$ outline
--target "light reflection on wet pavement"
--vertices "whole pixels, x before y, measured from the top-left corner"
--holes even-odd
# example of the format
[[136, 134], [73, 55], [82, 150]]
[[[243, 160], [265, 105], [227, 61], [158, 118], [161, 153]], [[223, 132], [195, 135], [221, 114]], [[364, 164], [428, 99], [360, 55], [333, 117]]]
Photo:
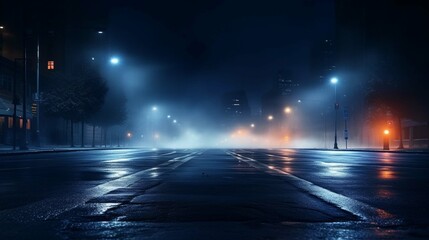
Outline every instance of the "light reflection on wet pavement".
[[[86, 159], [76, 163], [64, 162], [72, 174], [63, 176], [58, 182], [72, 186], [65, 191], [58, 189], [38, 200], [0, 211], [1, 236], [8, 237], [18, 236], [30, 238], [34, 234], [39, 237], [74, 239], [124, 239], [315, 239], [388, 239], [429, 237], [427, 214], [428, 210], [424, 201], [428, 194], [426, 188], [428, 164], [422, 160], [427, 158], [427, 154], [393, 154], [357, 152], [301, 150], [187, 150], [147, 152], [129, 151], [107, 153], [102, 151], [80, 154], [66, 153], [61, 159]], [[96, 181], [81, 176], [83, 172], [100, 171], [106, 173]], [[61, 169], [62, 165], [45, 159], [47, 168]], [[2, 176], [13, 185], [16, 180]], [[12, 169], [14, 164], [0, 167]], [[31, 171], [25, 168], [24, 174], [30, 175]], [[69, 183], [82, 184], [79, 188]], [[21, 229], [29, 229], [25, 234]], [[25, 216], [33, 214], [40, 217]], [[40, 169], [37, 174], [44, 173]]]

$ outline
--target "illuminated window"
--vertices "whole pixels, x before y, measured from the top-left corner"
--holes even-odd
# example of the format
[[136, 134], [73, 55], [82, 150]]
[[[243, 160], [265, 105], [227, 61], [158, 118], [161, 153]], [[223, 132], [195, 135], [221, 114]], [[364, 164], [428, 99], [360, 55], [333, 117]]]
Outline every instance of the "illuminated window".
[[13, 119], [14, 118], [10, 117], [8, 119], [8, 128], [12, 128], [13, 126]]
[[35, 115], [37, 114], [37, 104], [35, 103], [33, 103], [31, 107], [32, 114]]
[[27, 119], [27, 130], [30, 130], [31, 128], [31, 123], [30, 119]]
[[54, 61], [50, 60], [49, 62], [48, 60], [48, 67], [47, 65], [48, 70], [54, 70], [55, 66], [54, 68]]

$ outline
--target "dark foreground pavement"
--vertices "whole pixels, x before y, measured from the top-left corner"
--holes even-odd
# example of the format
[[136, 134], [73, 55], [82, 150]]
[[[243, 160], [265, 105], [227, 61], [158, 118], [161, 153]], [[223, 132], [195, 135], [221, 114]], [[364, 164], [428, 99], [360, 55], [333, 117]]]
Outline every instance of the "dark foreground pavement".
[[51, 153], [3, 158], [0, 166], [2, 187], [0, 199], [0, 239], [22, 238], [97, 239], [398, 239], [409, 238], [424, 239], [429, 237], [429, 221], [425, 219], [429, 213], [426, 201], [429, 194], [427, 188], [429, 164], [427, 154], [349, 152], [333, 151], [291, 150], [167, 150], [153, 151], [131, 150], [108, 150], [102, 151], [63, 153]]

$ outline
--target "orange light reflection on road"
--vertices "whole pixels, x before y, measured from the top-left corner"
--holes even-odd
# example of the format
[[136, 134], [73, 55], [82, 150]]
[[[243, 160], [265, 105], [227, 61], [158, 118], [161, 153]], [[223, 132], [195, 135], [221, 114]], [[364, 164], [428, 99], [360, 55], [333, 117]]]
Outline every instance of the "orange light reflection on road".
[[395, 174], [397, 174], [389, 167], [381, 167], [383, 168], [379, 168], [378, 173], [378, 177], [383, 180], [389, 180], [394, 179], [396, 178]]
[[393, 197], [393, 195], [392, 191], [389, 190], [384, 188], [381, 188], [377, 190], [377, 197], [381, 198], [382, 199], [389, 199]]
[[384, 151], [381, 155], [383, 156], [379, 159], [384, 163], [391, 163], [395, 161], [392, 160], [391, 153], [385, 152]]
[[377, 209], [376, 211], [379, 217], [383, 219], [388, 219], [393, 217], [392, 214], [389, 213], [381, 209]]

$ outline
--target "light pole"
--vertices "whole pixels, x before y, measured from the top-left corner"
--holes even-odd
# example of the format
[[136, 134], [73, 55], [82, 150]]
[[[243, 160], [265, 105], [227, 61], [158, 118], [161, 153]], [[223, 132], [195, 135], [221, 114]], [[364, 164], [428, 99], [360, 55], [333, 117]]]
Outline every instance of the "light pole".
[[337, 138], [337, 114], [339, 107], [339, 105], [337, 99], [337, 86], [338, 80], [337, 78], [333, 78], [332, 77], [331, 82], [334, 86], [335, 92], [335, 106], [334, 104], [335, 112], [335, 128], [334, 145], [334, 149], [338, 149]]
[[389, 150], [389, 136], [390, 132], [387, 128], [383, 133], [384, 133], [383, 142], [383, 150]]
[[287, 106], [284, 108], [284, 112], [286, 116], [286, 131], [285, 129], [286, 136], [289, 136], [289, 138], [292, 136], [293, 132], [293, 127], [292, 118], [292, 114], [291, 116], [292, 111], [291, 107]]
[[158, 107], [155, 105], [156, 106], [152, 106], [151, 111], [152, 111], [151, 122], [151, 136], [153, 147], [156, 147], [157, 143], [157, 140], [156, 135], [157, 137], [156, 128], [157, 128], [156, 123], [156, 114], [158, 111]]
[[23, 75], [22, 94], [22, 122], [21, 137], [20, 150], [28, 150], [27, 141], [27, 112], [26, 106], [27, 102], [26, 98], [27, 90], [26, 92], [27, 84], [27, 38], [26, 33], [24, 30], [23, 39], [23, 61], [24, 61], [23, 65], [24, 77]]

